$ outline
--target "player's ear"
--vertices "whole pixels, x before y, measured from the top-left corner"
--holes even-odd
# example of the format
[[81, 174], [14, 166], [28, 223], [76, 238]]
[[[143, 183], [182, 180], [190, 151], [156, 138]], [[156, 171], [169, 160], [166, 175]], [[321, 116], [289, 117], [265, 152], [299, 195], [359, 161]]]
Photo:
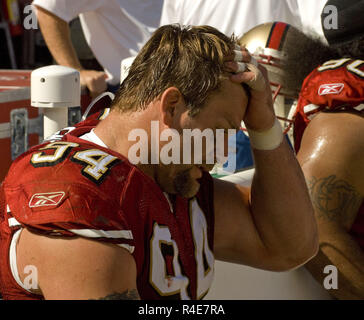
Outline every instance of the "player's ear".
[[164, 125], [168, 127], [172, 127], [172, 123], [173, 124], [178, 112], [176, 111], [180, 108], [184, 106], [184, 100], [182, 95], [180, 91], [175, 87], [170, 87], [163, 92], [160, 99], [161, 103], [160, 102], [160, 107], [161, 119]]

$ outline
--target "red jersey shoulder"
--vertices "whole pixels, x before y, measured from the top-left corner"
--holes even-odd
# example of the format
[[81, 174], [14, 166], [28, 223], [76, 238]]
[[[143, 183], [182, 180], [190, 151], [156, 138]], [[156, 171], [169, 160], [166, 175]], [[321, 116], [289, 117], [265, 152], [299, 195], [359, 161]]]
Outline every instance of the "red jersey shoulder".
[[310, 103], [322, 107], [333, 109], [342, 108], [340, 107], [352, 108], [362, 103], [364, 98], [364, 61], [347, 58], [328, 61], [314, 70], [312, 72], [304, 81], [300, 95], [300, 98], [307, 100]]
[[114, 230], [123, 230], [128, 227], [127, 216], [122, 210], [122, 197], [135, 169], [124, 159], [110, 150], [103, 148], [70, 135], [66, 135], [62, 141], [48, 142], [33, 148], [18, 158], [13, 164], [4, 182], [4, 187], [7, 202], [10, 207], [11, 211], [19, 222], [42, 229], [45, 224], [53, 224], [51, 230], [57, 229], [54, 224], [61, 224], [63, 229], [81, 229]]
[[107, 149], [67, 134], [61, 141], [49, 141], [34, 147], [29, 150], [14, 161], [10, 169], [6, 180], [16, 184], [20, 181], [23, 183], [30, 183], [35, 180], [38, 182], [45, 181], [49, 183], [53, 181], [62, 181], [70, 183], [75, 183], [93, 186], [102, 184], [110, 174], [114, 179], [113, 168], [120, 175], [120, 171], [125, 175], [131, 170], [131, 166], [119, 155]]
[[294, 127], [295, 145], [296, 152], [299, 150], [302, 136], [305, 129], [312, 118], [317, 112], [333, 110], [355, 110], [359, 111], [363, 110], [364, 94], [364, 61], [347, 58], [332, 60], [326, 62], [314, 70], [306, 77], [301, 90], [296, 110]]

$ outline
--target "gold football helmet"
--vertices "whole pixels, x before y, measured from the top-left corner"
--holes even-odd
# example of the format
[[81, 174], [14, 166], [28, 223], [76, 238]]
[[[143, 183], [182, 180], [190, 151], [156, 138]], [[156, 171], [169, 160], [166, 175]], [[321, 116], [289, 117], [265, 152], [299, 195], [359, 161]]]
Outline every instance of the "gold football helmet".
[[286, 133], [291, 128], [293, 112], [290, 112], [294, 101], [293, 94], [287, 91], [282, 84], [283, 80], [284, 71], [282, 68], [282, 62], [285, 56], [284, 51], [284, 46], [287, 36], [292, 28], [290, 25], [282, 22], [272, 22], [259, 25], [246, 32], [242, 37], [237, 40], [239, 44], [246, 47], [251, 54], [258, 62], [266, 67], [272, 90], [275, 111], [278, 117], [283, 123]]

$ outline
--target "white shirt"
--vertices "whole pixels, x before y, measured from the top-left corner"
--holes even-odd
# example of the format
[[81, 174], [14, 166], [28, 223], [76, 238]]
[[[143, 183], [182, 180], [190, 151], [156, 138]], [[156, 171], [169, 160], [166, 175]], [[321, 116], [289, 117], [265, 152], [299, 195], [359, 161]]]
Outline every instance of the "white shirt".
[[298, 28], [306, 29], [306, 26], [311, 26], [317, 34], [323, 35], [320, 18], [321, 12], [327, 0], [165, 0], [163, 7], [161, 19], [161, 25], [176, 23], [180, 23], [184, 25], [201, 25], [205, 24], [213, 26], [229, 36], [234, 33], [238, 38], [252, 28], [257, 25], [268, 22], [277, 21], [288, 23]]
[[91, 130], [91, 131], [79, 137], [79, 138], [93, 143], [103, 147], [106, 148], [108, 148], [106, 144], [95, 134], [94, 129]]
[[324, 38], [324, 35], [321, 23], [321, 14], [325, 5], [328, 0], [296, 0], [297, 2], [298, 10], [303, 30], [304, 31], [313, 31], [315, 32]]
[[149, 38], [151, 34], [159, 25], [163, 0], [35, 0], [33, 4], [41, 7], [57, 16], [67, 22], [79, 16], [86, 40], [98, 61], [103, 66], [111, 84], [118, 84], [120, 81], [120, 68], [121, 60], [137, 54], [141, 48]]

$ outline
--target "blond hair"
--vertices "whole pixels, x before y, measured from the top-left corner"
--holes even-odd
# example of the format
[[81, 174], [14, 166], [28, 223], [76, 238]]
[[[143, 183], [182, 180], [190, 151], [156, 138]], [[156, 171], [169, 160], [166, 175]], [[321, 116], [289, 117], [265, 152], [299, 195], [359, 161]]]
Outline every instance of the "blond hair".
[[227, 55], [231, 55], [234, 48], [235, 41], [234, 37], [228, 37], [214, 28], [209, 26], [184, 27], [176, 24], [162, 26], [156, 30], [150, 39], [141, 50], [135, 59], [126, 78], [121, 85], [111, 107], [118, 108], [123, 112], [140, 110], [144, 108], [168, 88], [173, 86], [179, 89], [182, 94], [191, 116], [197, 114], [204, 104], [211, 93], [219, 89], [225, 73], [224, 59]]

